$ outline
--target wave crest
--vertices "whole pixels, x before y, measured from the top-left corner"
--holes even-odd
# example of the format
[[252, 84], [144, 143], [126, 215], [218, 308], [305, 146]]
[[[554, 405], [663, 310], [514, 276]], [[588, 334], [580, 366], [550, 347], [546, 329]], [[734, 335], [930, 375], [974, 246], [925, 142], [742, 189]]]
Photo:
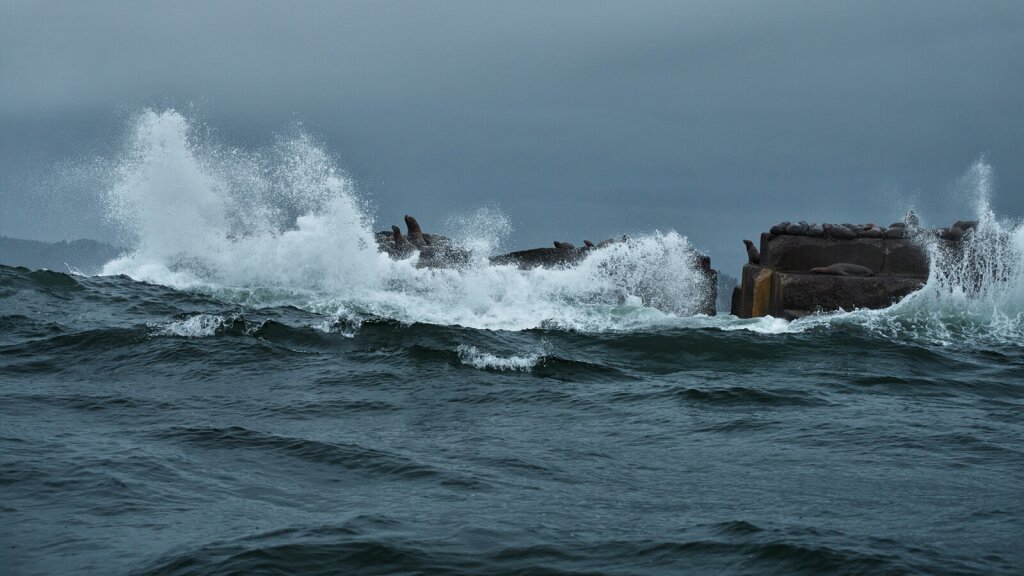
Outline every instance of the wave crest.
[[510, 233], [508, 218], [491, 206], [453, 220], [454, 236], [475, 253], [472, 262], [458, 269], [417, 268], [417, 257], [396, 261], [378, 251], [370, 221], [350, 179], [334, 166], [331, 157], [307, 134], [280, 139], [267, 150], [247, 151], [217, 145], [181, 114], [171, 111], [146, 111], [139, 117], [129, 150], [120, 161], [118, 182], [109, 193], [110, 214], [136, 242], [132, 252], [105, 265], [102, 274], [120, 274], [177, 288], [204, 291], [232, 303], [261, 306], [292, 305], [338, 318], [359, 315], [393, 318], [405, 323], [422, 322], [492, 329], [522, 330], [544, 326], [584, 330], [602, 330], [641, 325], [668, 317], [692, 315], [709, 282], [697, 269], [688, 240], [674, 232], [652, 234], [596, 252], [575, 268], [523, 270], [510, 266], [491, 266], [486, 258]]
[[545, 354], [541, 351], [522, 355], [500, 356], [482, 351], [475, 346], [467, 345], [460, 345], [457, 350], [461, 362], [481, 370], [487, 369], [501, 371], [530, 371], [545, 359]]

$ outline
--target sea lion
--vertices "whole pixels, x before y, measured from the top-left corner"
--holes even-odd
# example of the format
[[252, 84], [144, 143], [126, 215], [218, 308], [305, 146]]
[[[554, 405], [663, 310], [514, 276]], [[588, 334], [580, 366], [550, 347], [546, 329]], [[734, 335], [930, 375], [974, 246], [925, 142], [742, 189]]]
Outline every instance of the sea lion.
[[784, 221], [775, 225], [770, 228], [770, 233], [776, 235], [785, 234], [787, 228], [791, 223], [788, 221]]
[[416, 247], [404, 236], [402, 234], [398, 226], [392, 225], [392, 241], [395, 251], [399, 254], [406, 254], [416, 249]]
[[596, 247], [594, 243], [589, 240], [584, 240], [584, 244], [588, 249], [592, 249]]
[[945, 237], [951, 240], [961, 240], [967, 232], [976, 228], [979, 223], [976, 221], [958, 221], [951, 225], [946, 232]]
[[887, 239], [899, 239], [907, 237], [907, 228], [904, 226], [897, 226], [893, 225], [886, 229], [883, 233], [883, 237]]
[[435, 234], [427, 233], [423, 233], [424, 238], [427, 244], [432, 245], [447, 245], [451, 244], [450, 239], [444, 236]]
[[812, 237], [820, 237], [824, 236], [825, 231], [821, 224], [812, 224], [807, 230], [807, 236]]
[[787, 226], [785, 230], [786, 234], [789, 235], [805, 236], [807, 233], [808, 226], [806, 222], [802, 221], [801, 222]]
[[868, 268], [859, 265], [848, 263], [837, 263], [829, 266], [812, 268], [811, 272], [818, 274], [844, 276], [873, 276], [874, 272]]
[[568, 242], [564, 242], [554, 241], [554, 247], [557, 249], [562, 250], [575, 249], [575, 244]]
[[405, 215], [404, 219], [408, 229], [408, 240], [416, 247], [421, 248], [429, 244], [424, 235], [416, 219], [409, 215]]
[[883, 232], [877, 225], [872, 225], [868, 226], [866, 225], [857, 236], [864, 238], [883, 238]]
[[857, 234], [858, 233], [843, 225], [832, 225], [828, 231], [829, 237], [836, 239], [847, 240], [851, 240], [857, 238]]
[[745, 245], [748, 256], [748, 263], [756, 265], [760, 263], [760, 255], [758, 250], [754, 245], [752, 241], [746, 239], [742, 240]]

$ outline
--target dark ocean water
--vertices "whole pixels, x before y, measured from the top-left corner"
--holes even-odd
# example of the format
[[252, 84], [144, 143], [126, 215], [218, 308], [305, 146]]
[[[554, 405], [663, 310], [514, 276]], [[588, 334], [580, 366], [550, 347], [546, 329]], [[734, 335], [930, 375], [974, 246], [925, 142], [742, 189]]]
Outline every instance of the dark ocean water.
[[573, 268], [522, 270], [487, 263], [508, 238], [512, 222], [496, 208], [454, 215], [448, 224], [422, 222], [473, 252], [471, 261], [452, 269], [419, 268], [415, 256], [397, 262], [377, 251], [368, 204], [325, 149], [301, 133], [257, 150], [232, 149], [174, 110], [140, 112], [125, 150], [81, 168], [111, 175], [103, 196], [129, 250], [91, 277], [0, 266], [0, 574], [767, 574], [1021, 574], [1024, 558], [1024, 226], [998, 219], [987, 206], [992, 168], [978, 162], [967, 175], [980, 223], [951, 255], [931, 245], [931, 276], [923, 289], [886, 310], [849, 312], [794, 321], [693, 315], [709, 283], [693, 266], [690, 241], [674, 231], [643, 234], [591, 253]]
[[334, 316], [288, 305], [262, 306], [200, 290], [179, 290], [117, 276], [89, 277], [0, 266], [0, 547], [4, 574], [767, 574], [1021, 574], [1024, 566], [1024, 338], [983, 338], [965, 329], [925, 339], [906, 323], [899, 333], [865, 320], [811, 322], [798, 330], [727, 319], [622, 330], [537, 329], [490, 330], [392, 320], [378, 315]]

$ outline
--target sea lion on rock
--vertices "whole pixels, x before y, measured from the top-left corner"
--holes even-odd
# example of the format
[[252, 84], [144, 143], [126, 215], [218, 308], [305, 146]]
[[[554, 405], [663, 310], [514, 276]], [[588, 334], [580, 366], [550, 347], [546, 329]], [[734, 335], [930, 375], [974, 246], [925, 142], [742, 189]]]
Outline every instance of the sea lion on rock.
[[858, 233], [843, 225], [833, 225], [828, 229], [829, 237], [842, 240], [851, 240], [857, 238], [857, 234]]
[[948, 239], [953, 240], [961, 240], [967, 232], [977, 227], [978, 223], [977, 221], [958, 221], [949, 227], [944, 236]]
[[745, 239], [743, 241], [744, 245], [745, 243], [749, 263], [755, 265], [760, 263], [760, 255], [758, 250], [754, 245], [752, 241]]
[[775, 225], [770, 228], [770, 233], [777, 235], [785, 234], [787, 228], [791, 223], [788, 221], [784, 221]]
[[874, 272], [868, 268], [856, 264], [848, 263], [837, 263], [829, 266], [812, 268], [811, 272], [818, 274], [844, 276], [873, 276]]
[[787, 235], [806, 236], [808, 227], [806, 222], [801, 221], [801, 222], [787, 226], [785, 231]]
[[824, 236], [825, 231], [821, 224], [812, 224], [808, 229], [806, 235], [810, 237], [820, 237]]
[[569, 242], [564, 242], [554, 241], [554, 247], [557, 249], [562, 250], [575, 249], [575, 245]]
[[415, 218], [409, 215], [405, 215], [404, 219], [408, 229], [408, 240], [416, 247], [421, 248], [429, 244], [428, 243], [418, 223]]
[[423, 233], [424, 239], [428, 245], [440, 245], [442, 244], [447, 245], [451, 243], [449, 238], [445, 237], [445, 236], [427, 233]]
[[596, 247], [594, 243], [589, 240], [584, 240], [584, 244], [586, 248], [591, 249], [595, 248]]
[[907, 228], [904, 226], [891, 226], [883, 232], [883, 237], [887, 239], [899, 239], [907, 237]]
[[392, 225], [392, 240], [396, 253], [404, 255], [416, 249], [416, 247], [406, 238], [402, 234], [399, 227]]
[[857, 236], [864, 238], [883, 238], [883, 232], [878, 226], [872, 225], [872, 226], [863, 228]]

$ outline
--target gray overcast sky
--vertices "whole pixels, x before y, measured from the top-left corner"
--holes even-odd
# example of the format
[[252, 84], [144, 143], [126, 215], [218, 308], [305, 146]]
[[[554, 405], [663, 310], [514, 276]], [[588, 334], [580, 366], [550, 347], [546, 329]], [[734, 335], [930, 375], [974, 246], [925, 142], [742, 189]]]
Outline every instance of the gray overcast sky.
[[225, 138], [242, 143], [264, 143], [298, 121], [320, 138], [376, 206], [380, 224], [397, 223], [405, 212], [416, 214], [429, 230], [449, 214], [495, 202], [513, 219], [519, 247], [656, 229], [677, 229], [713, 256], [716, 267], [735, 275], [745, 257], [741, 242], [783, 219], [890, 222], [911, 202], [940, 224], [969, 214], [949, 191], [959, 175], [984, 153], [999, 179], [993, 205], [1006, 217], [1024, 215], [1024, 2], [766, 2], [762, 1], [548, 2], [49, 2], [1, 0], [0, 5], [0, 234], [41, 239], [106, 237], [94, 193], [67, 184], [67, 164], [116, 151], [128, 116], [145, 106], [186, 108], [194, 102], [200, 118]]

